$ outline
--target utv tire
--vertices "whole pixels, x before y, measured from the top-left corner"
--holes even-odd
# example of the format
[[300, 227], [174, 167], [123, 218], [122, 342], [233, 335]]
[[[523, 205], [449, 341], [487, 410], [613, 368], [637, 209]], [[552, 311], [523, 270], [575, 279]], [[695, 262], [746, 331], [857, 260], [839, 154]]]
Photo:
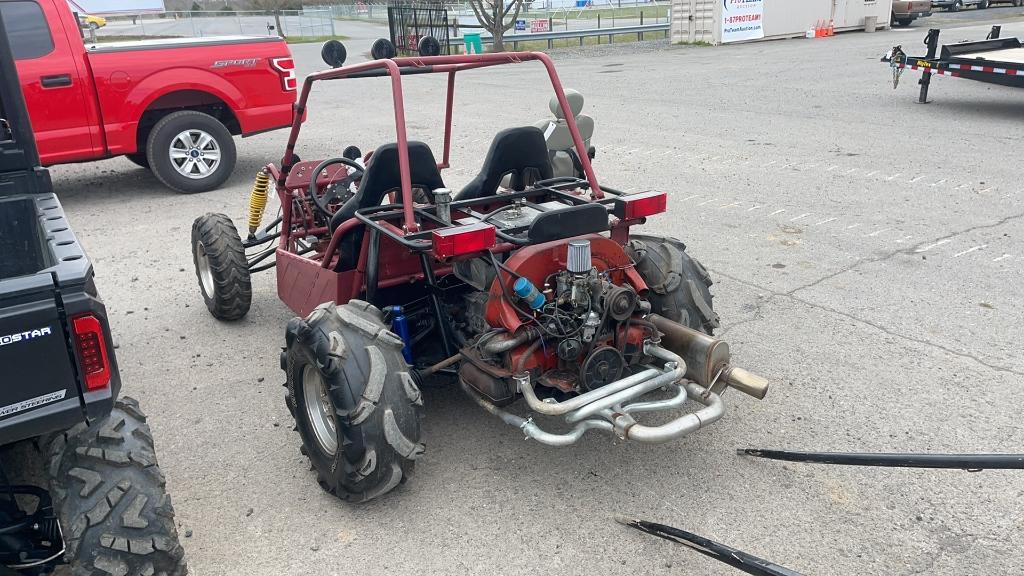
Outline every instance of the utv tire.
[[685, 252], [686, 247], [681, 241], [671, 238], [642, 235], [632, 235], [625, 249], [636, 265], [637, 270], [649, 287], [648, 298], [652, 306], [652, 312], [709, 335], [719, 326], [719, 318], [713, 309], [712, 297], [709, 288], [713, 284], [707, 271], [700, 263]]
[[215, 189], [225, 182], [232, 173], [236, 160], [236, 150], [232, 136], [226, 127], [214, 117], [198, 111], [185, 110], [169, 114], [158, 121], [149, 134], [146, 147], [146, 156], [154, 175], [165, 185], [180, 192], [189, 193], [203, 192]]
[[183, 549], [179, 542], [171, 501], [165, 490], [165, 479], [157, 464], [152, 437], [144, 415], [135, 400], [126, 397], [116, 401], [110, 416], [89, 426], [82, 423], [55, 437], [50, 446], [50, 477], [55, 509], [59, 515], [66, 547], [65, 558], [72, 568], [72, 576], [184, 576], [187, 572]]
[[208, 309], [215, 318], [228, 321], [241, 319], [248, 311], [251, 304], [251, 280], [244, 248], [240, 237], [230, 218], [223, 214], [208, 213], [194, 220], [191, 237], [193, 260], [201, 292]]
[[149, 161], [145, 154], [129, 154], [124, 156], [125, 158], [138, 166], [146, 169], [150, 169]]
[[287, 404], [302, 440], [302, 452], [309, 458], [321, 487], [329, 493], [350, 502], [364, 502], [385, 494], [407, 480], [413, 472], [415, 461], [425, 450], [420, 438], [421, 396], [402, 354], [403, 342], [383, 324], [381, 310], [365, 302], [354, 299], [343, 305], [324, 303], [305, 318], [293, 318], [286, 328], [286, 347], [280, 360], [286, 373]]

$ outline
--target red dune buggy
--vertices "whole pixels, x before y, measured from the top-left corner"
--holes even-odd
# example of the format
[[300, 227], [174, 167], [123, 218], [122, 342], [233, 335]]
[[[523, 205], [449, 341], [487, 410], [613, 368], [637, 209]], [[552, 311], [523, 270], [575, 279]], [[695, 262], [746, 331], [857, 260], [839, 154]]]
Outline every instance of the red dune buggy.
[[[275, 266], [262, 260], [275, 256], [279, 298], [300, 316], [289, 322], [281, 362], [287, 378], [287, 403], [323, 489], [348, 500], [363, 501], [381, 495], [406, 480], [424, 449], [420, 439], [421, 384], [429, 379], [455, 381], [477, 404], [540, 443], [567, 447], [592, 428], [641, 442], [663, 442], [684, 436], [719, 419], [725, 411], [721, 396], [728, 386], [763, 399], [768, 382], [731, 364], [728, 344], [711, 336], [719, 321], [712, 307], [709, 275], [677, 239], [633, 234], [630, 228], [666, 210], [666, 192], [624, 193], [599, 184], [552, 61], [544, 53], [495, 53], [474, 55], [384, 58], [314, 73], [305, 79], [281, 166], [267, 165], [256, 180], [249, 222], [250, 237], [243, 242], [227, 215], [208, 214], [196, 220], [192, 234], [197, 276], [210, 312], [228, 321], [245, 315], [250, 303], [250, 272]], [[456, 193], [446, 187], [441, 171], [449, 167], [455, 77], [458, 72], [500, 65], [532, 63], [544, 66], [570, 132], [584, 178], [554, 177], [543, 131], [533, 126], [508, 128], [496, 134], [477, 177]], [[396, 139], [365, 155], [350, 146], [341, 157], [301, 162], [294, 151], [311, 88], [321, 80], [386, 77], [392, 85]], [[446, 123], [441, 162], [425, 143], [408, 140], [404, 114], [402, 78], [414, 74], [442, 74], [447, 80]], [[260, 230], [261, 215], [271, 183], [280, 199], [281, 217]], [[520, 399], [540, 418], [522, 417], [504, 408]], [[641, 413], [662, 412], [661, 425], [639, 423]], [[249, 257], [244, 250], [274, 241], [277, 247]], [[696, 410], [680, 410], [690, 401]]]

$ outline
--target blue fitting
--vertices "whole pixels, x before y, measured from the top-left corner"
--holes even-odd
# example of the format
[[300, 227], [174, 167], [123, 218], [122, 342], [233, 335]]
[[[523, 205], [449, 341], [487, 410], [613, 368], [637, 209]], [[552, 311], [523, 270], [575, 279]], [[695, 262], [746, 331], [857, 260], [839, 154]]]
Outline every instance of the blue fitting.
[[391, 324], [392, 331], [400, 337], [403, 342], [402, 352], [407, 364], [413, 365], [413, 357], [411, 347], [411, 338], [407, 318], [404, 314], [401, 306], [390, 306], [393, 313]]
[[537, 310], [544, 306], [546, 299], [544, 295], [538, 291], [534, 285], [526, 277], [519, 277], [515, 282], [513, 286], [513, 291], [516, 295], [527, 303], [532, 310]]

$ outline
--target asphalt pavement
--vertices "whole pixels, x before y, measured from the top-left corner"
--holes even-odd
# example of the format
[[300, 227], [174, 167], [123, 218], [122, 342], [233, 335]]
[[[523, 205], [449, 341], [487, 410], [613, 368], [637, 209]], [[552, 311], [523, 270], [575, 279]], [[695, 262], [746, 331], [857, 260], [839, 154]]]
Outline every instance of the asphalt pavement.
[[[593, 431], [571, 449], [541, 446], [476, 407], [457, 390], [426, 390], [425, 453], [409, 483], [369, 505], [347, 505], [319, 490], [284, 403], [278, 357], [290, 312], [276, 299], [273, 271], [254, 276], [253, 308], [243, 321], [222, 324], [209, 316], [200, 297], [188, 246], [192, 220], [204, 212], [225, 212], [242, 226], [251, 178], [263, 163], [281, 158], [286, 135], [280, 131], [239, 141], [239, 169], [222, 190], [187, 197], [165, 190], [149, 173], [122, 159], [53, 168], [54, 181], [69, 216], [95, 264], [98, 284], [110, 311], [125, 392], [138, 397], [149, 416], [195, 575], [468, 574], [735, 574], [691, 550], [623, 528], [612, 517], [633, 516], [679, 526], [812, 575], [1013, 574], [1024, 573], [1024, 478], [1021, 473], [867, 469], [757, 461], [735, 455], [738, 446], [845, 451], [1020, 452], [1024, 441], [1019, 412], [1024, 402], [1024, 302], [1024, 187], [1016, 161], [1024, 144], [1022, 91], [943, 76], [932, 81], [932, 104], [916, 105], [916, 75], [908, 72], [896, 91], [879, 57], [893, 45], [918, 46], [921, 21], [910, 29], [720, 47], [614, 46], [555, 54], [563, 83], [587, 95], [585, 111], [595, 117], [598, 181], [627, 190], [669, 190], [670, 213], [651, 219], [643, 232], [677, 235], [711, 271], [716, 308], [738, 364], [772, 379], [773, 387], [763, 402], [729, 392], [725, 418], [681, 441], [655, 446], [623, 443]], [[496, 131], [545, 118], [551, 88], [541, 67], [525, 64], [471, 73], [459, 79], [452, 170], [444, 175], [454, 189], [474, 176]], [[316, 86], [297, 151], [306, 160], [336, 154], [350, 143], [368, 149], [394, 139], [389, 94], [385, 81], [357, 80]], [[410, 135], [441, 149], [444, 79], [417, 75], [405, 80]], [[318, 46], [293, 47], [302, 73], [318, 68]], [[944, 32], [946, 41], [984, 38], [987, 25]], [[1024, 34], [1024, 24], [1011, 23], [1003, 35]]]

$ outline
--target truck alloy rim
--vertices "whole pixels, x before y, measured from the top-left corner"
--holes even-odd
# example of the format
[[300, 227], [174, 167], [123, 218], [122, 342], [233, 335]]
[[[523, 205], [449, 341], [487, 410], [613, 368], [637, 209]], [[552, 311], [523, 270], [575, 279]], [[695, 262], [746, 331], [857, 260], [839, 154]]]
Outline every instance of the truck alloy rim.
[[198, 242], [195, 249], [196, 257], [196, 263], [202, 289], [206, 297], [212, 298], [214, 294], [214, 281], [207, 254], [203, 242]]
[[313, 431], [320, 448], [327, 456], [335, 456], [337, 449], [336, 425], [333, 407], [327, 395], [327, 389], [319, 372], [315, 366], [306, 365], [303, 370], [302, 376], [303, 396], [306, 412]]
[[196, 129], [190, 129], [181, 132], [172, 139], [169, 149], [169, 154], [172, 164], [179, 174], [191, 179], [202, 179], [211, 175], [221, 163], [221, 151], [219, 145], [213, 136], [202, 130]]

